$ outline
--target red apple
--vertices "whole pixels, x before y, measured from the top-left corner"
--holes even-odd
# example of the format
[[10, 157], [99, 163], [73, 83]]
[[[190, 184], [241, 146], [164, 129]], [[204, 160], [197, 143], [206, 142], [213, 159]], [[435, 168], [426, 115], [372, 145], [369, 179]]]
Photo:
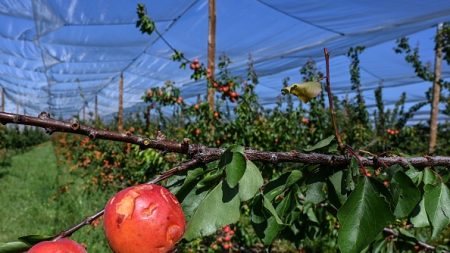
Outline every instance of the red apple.
[[74, 241], [69, 239], [63, 238], [64, 239], [59, 239], [55, 241], [43, 241], [38, 243], [31, 248], [28, 252], [29, 253], [48, 253], [52, 252], [69, 253], [87, 253], [87, 252], [83, 246]]
[[105, 208], [104, 219], [104, 228], [106, 236], [110, 246], [115, 253], [142, 253], [169, 252], [182, 237], [185, 230], [185, 218], [180, 204], [172, 193], [165, 188], [154, 184], [143, 184], [125, 189], [117, 193], [114, 197], [110, 199]]

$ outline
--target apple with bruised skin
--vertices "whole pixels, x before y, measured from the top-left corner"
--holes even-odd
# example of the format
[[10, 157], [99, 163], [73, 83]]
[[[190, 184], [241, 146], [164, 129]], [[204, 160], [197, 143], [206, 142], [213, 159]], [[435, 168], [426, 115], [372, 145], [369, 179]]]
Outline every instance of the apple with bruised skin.
[[145, 184], [131, 187], [130, 187], [119, 192], [112, 198], [108, 202], [105, 208], [104, 219], [104, 228], [106, 236], [110, 246], [115, 253], [142, 253], [167, 252], [173, 249], [175, 245], [183, 236], [185, 229], [185, 217], [179, 202], [172, 193], [165, 188], [161, 186], [153, 184]]
[[33, 246], [28, 252], [29, 253], [50, 253], [54, 252], [63, 253], [87, 253], [87, 252], [84, 247], [74, 241], [69, 239], [64, 238], [54, 241], [46, 241], [40, 242]]

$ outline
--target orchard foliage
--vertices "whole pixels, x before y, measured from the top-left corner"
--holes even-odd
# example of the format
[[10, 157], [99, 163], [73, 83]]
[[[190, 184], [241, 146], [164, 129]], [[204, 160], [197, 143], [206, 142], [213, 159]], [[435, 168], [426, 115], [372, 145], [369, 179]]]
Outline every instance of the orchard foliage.
[[0, 124], [0, 149], [24, 150], [31, 146], [36, 145], [45, 141], [48, 140], [48, 135], [41, 129], [33, 127], [25, 126], [23, 128], [15, 127], [6, 127]]
[[[323, 94], [311, 100], [309, 109], [305, 109], [296, 97], [280, 96], [274, 109], [263, 109], [254, 90], [259, 83], [250, 59], [247, 77], [232, 76], [226, 69], [231, 62], [227, 59], [219, 69], [228, 75], [218, 75], [217, 83], [229, 83], [231, 79], [242, 95], [234, 104], [219, 93], [215, 109], [211, 112], [207, 103], [199, 99], [191, 106], [181, 99], [178, 88], [169, 81], [164, 87], [147, 90], [142, 97], [159, 113], [152, 117], [148, 128], [139, 120], [130, 121], [128, 131], [158, 138], [157, 130], [164, 132], [167, 138], [181, 140], [188, 137], [193, 143], [229, 147], [220, 161], [190, 170], [183, 174], [172, 177], [165, 184], [177, 197], [183, 207], [188, 223], [185, 239], [180, 245], [180, 249], [199, 251], [258, 249], [266, 247], [282, 250], [297, 248], [318, 251], [335, 251], [337, 246], [343, 252], [423, 249], [417, 239], [440, 245], [444, 250], [448, 233], [449, 175], [447, 168], [419, 168], [394, 166], [386, 167], [381, 164], [375, 167], [361, 168], [355, 157], [348, 167], [290, 164], [265, 164], [248, 161], [243, 153], [243, 146], [272, 151], [293, 150], [338, 154]], [[86, 137], [61, 134], [55, 136], [59, 149], [72, 163], [74, 172], [81, 171], [86, 174], [88, 189], [112, 187], [117, 189], [147, 181], [180, 160], [179, 155], [140, 149], [129, 145], [100, 141], [91, 141]], [[344, 142], [356, 148], [364, 148], [366, 152], [388, 156], [425, 153], [427, 126], [407, 126], [407, 121], [414, 113], [413, 109], [406, 112], [403, 108], [405, 100], [404, 94], [393, 108], [386, 109], [383, 104], [382, 88], [375, 90], [377, 98], [377, 109], [372, 118], [365, 117], [370, 113], [353, 114], [357, 100], [336, 101], [339, 124], [342, 128]], [[322, 79], [313, 61], [309, 61], [301, 70], [304, 82]], [[223, 237], [223, 228], [231, 224], [237, 236]], [[445, 144], [445, 132], [441, 132], [440, 152], [446, 155], [449, 151]], [[172, 116], [162, 113], [164, 108], [173, 108]], [[396, 231], [398, 237], [382, 231], [386, 228]], [[363, 119], [355, 121], [359, 114]]]
[[42, 129], [31, 127], [26, 126], [22, 128], [16, 127], [7, 127], [0, 124], [0, 166], [7, 165], [10, 161], [10, 157], [14, 154], [18, 152], [22, 152], [28, 149], [32, 146], [36, 145], [48, 140], [48, 137]]

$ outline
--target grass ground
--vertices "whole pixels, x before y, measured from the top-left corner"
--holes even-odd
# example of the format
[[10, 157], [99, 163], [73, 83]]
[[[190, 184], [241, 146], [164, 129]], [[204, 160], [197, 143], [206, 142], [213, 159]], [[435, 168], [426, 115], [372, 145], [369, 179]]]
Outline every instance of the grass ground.
[[[9, 164], [0, 167], [0, 243], [14, 240], [18, 237], [32, 234], [53, 235], [79, 222], [85, 217], [94, 213], [103, 207], [111, 194], [101, 192], [87, 193], [83, 190], [79, 173], [69, 171], [64, 165], [58, 166], [54, 153], [53, 146], [50, 142], [37, 146], [25, 153], [13, 156]], [[96, 227], [86, 226], [72, 236], [73, 239], [86, 245], [90, 253], [103, 252], [110, 252], [103, 235], [102, 225]]]

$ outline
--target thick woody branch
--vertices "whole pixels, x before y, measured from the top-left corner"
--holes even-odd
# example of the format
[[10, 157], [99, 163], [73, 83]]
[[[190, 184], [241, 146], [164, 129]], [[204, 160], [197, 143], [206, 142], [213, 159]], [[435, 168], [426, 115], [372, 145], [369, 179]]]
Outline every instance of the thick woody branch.
[[[167, 152], [172, 152], [181, 154], [185, 154], [198, 160], [203, 163], [207, 163], [219, 159], [224, 149], [208, 147], [200, 144], [190, 144], [188, 140], [184, 140], [180, 142], [159, 137], [155, 139], [134, 135], [128, 132], [122, 133], [98, 129], [92, 127], [80, 125], [78, 121], [66, 122], [53, 119], [49, 117], [47, 113], [42, 113], [36, 117], [0, 112], [0, 123], [6, 124], [10, 123], [34, 126], [45, 128], [49, 132], [66, 132], [88, 136], [93, 139], [102, 139], [122, 142], [140, 145], [143, 149], [150, 148]], [[277, 163], [290, 162], [308, 164], [315, 164], [333, 166], [344, 166], [349, 164], [350, 160], [348, 157], [341, 155], [333, 155], [314, 153], [304, 153], [297, 151], [277, 152], [261, 151], [248, 148], [245, 151], [246, 158], [250, 160]], [[406, 167], [409, 165], [416, 167], [445, 166], [450, 168], [450, 157], [436, 156], [426, 156], [424, 157], [360, 157], [361, 164], [365, 166], [390, 166], [396, 164]]]

